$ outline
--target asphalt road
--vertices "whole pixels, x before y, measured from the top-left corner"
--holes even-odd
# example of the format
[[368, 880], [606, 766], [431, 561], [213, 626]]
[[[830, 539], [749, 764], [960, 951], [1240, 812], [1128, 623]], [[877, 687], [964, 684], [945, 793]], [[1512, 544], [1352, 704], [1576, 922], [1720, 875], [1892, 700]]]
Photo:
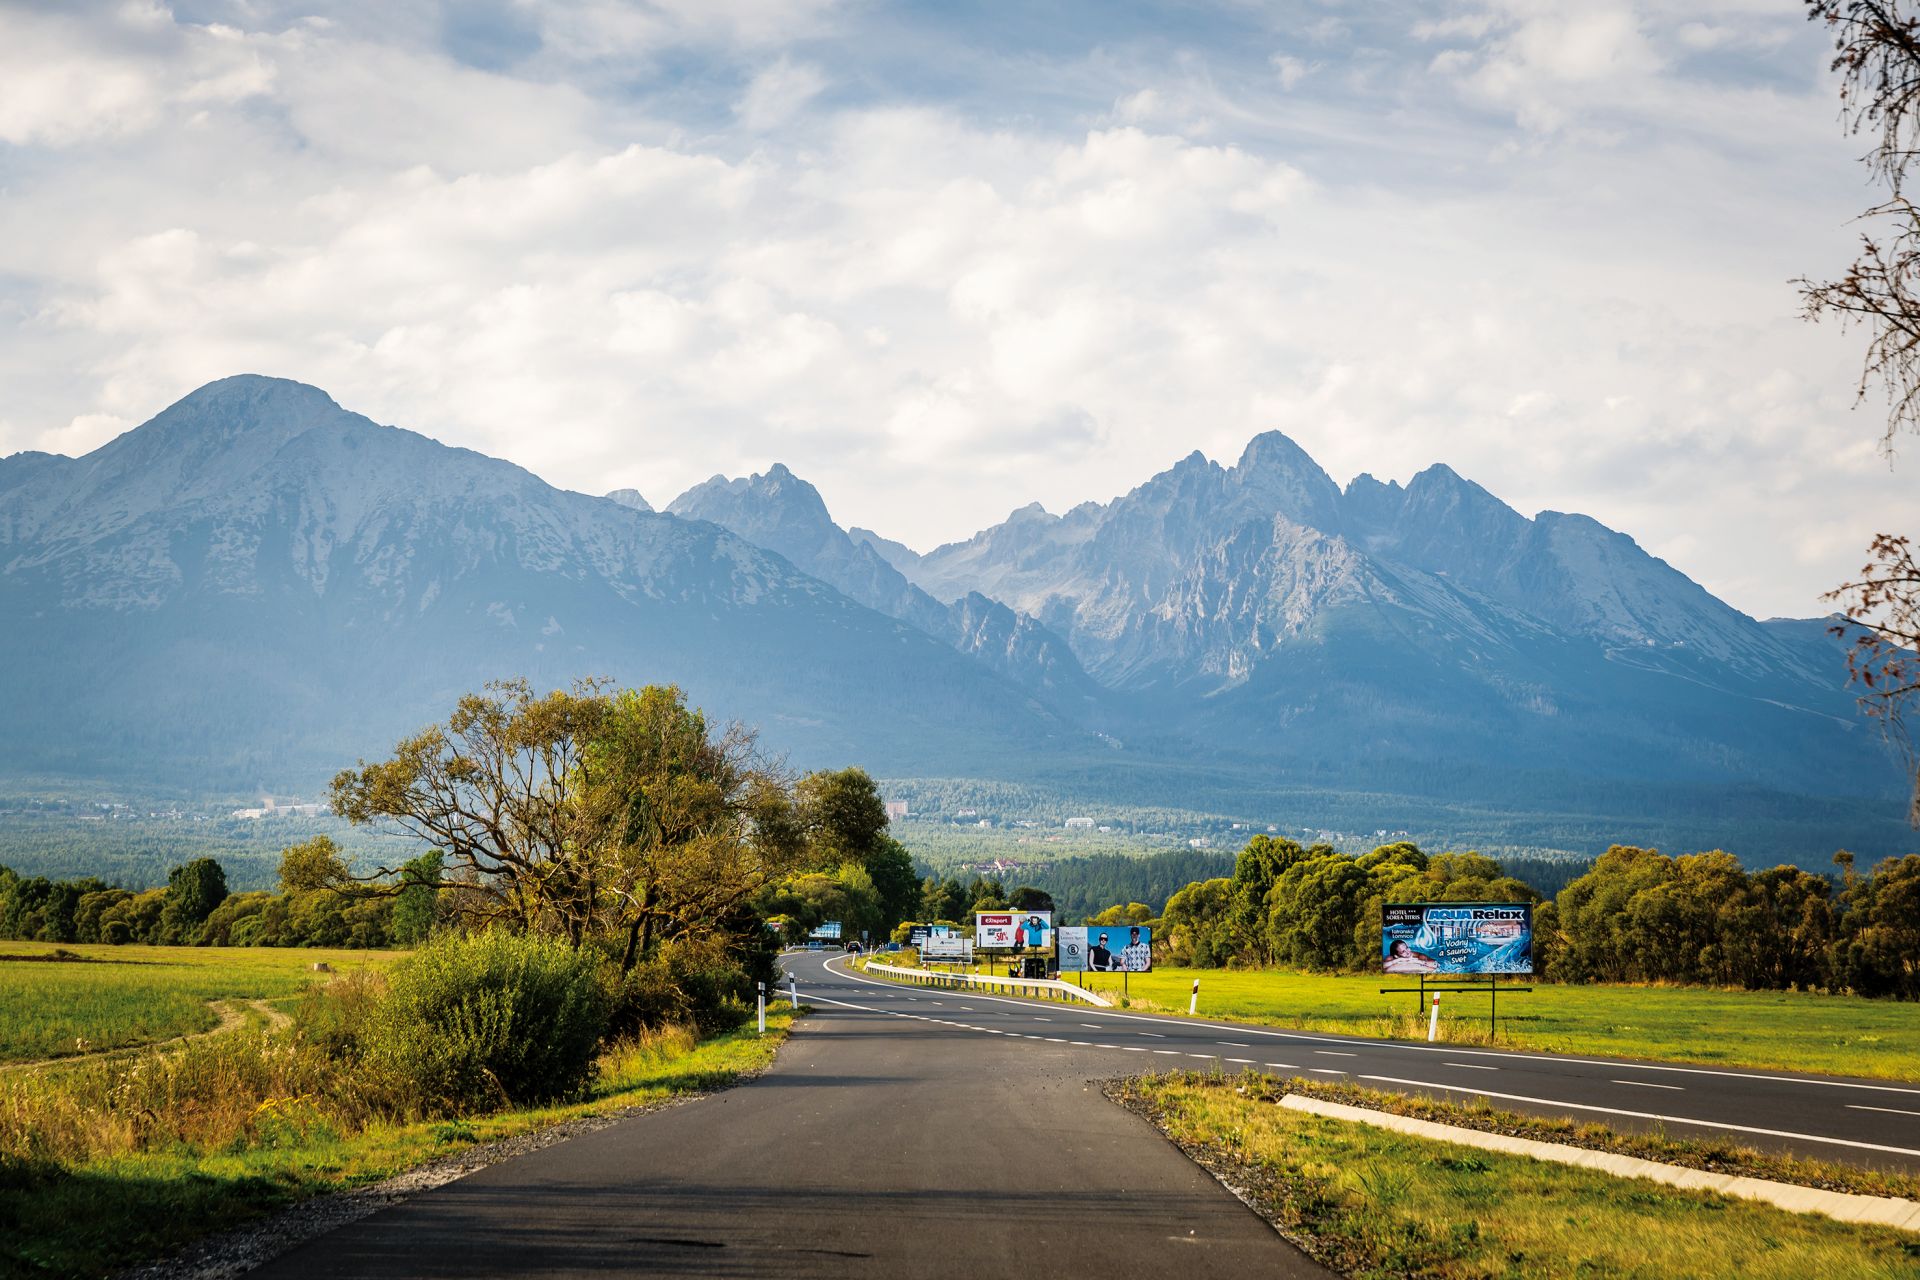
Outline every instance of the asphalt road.
[[254, 1273], [274, 1277], [709, 1275], [713, 1276], [923, 1276], [1177, 1268], [1181, 1280], [1218, 1276], [1327, 1276], [1138, 1118], [1106, 1101], [1089, 1081], [1151, 1069], [1262, 1070], [1454, 1097], [1485, 1096], [1502, 1107], [1734, 1139], [1851, 1163], [1920, 1169], [1920, 1086], [1375, 1041], [897, 985], [847, 971], [846, 960], [815, 953], [788, 957], [803, 999], [815, 1008], [764, 1075], [715, 1097], [669, 1108], [496, 1165], [305, 1244]]
[[1111, 1058], [1070, 1046], [986, 1034], [880, 1007], [910, 998], [825, 972], [818, 955], [795, 960], [803, 998], [816, 1005], [766, 1073], [730, 1091], [655, 1112], [495, 1165], [304, 1244], [252, 1273], [268, 1277], [537, 1276], [891, 1277], [1136, 1274], [1287, 1279], [1328, 1276], [1140, 1119], [1106, 1100], [1088, 1080], [1119, 1074]]
[[1592, 1120], [1622, 1130], [1662, 1129], [1677, 1136], [1720, 1136], [1745, 1145], [1863, 1166], [1920, 1171], [1920, 1084], [1469, 1048], [1281, 1030], [1206, 1019], [1187, 1019], [904, 986], [851, 972], [845, 960], [809, 953], [788, 963], [800, 975], [802, 996], [827, 1009], [831, 999], [908, 1018], [938, 1018], [937, 1025], [1026, 1044], [1061, 1045], [1080, 1054], [1089, 1074], [1111, 1076], [1143, 1069], [1260, 1070], [1464, 1100], [1482, 1096], [1503, 1109]]

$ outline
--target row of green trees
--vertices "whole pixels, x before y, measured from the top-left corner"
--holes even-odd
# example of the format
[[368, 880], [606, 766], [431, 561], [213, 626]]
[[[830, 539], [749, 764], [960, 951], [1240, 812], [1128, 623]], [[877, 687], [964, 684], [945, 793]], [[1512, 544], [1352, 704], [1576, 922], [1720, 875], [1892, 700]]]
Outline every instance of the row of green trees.
[[516, 680], [461, 699], [448, 721], [401, 741], [391, 759], [346, 770], [333, 781], [333, 808], [351, 821], [412, 833], [428, 851], [408, 863], [355, 870], [324, 835], [282, 851], [279, 891], [231, 894], [221, 864], [203, 856], [174, 867], [166, 887], [135, 891], [90, 878], [69, 881], [23, 878], [0, 867], [0, 937], [66, 942], [368, 947], [417, 945], [440, 927], [478, 933], [497, 926], [606, 952], [624, 974], [667, 963], [708, 974], [732, 967], [738, 990], [771, 971], [772, 950], [830, 919], [880, 938], [918, 909], [923, 887], [910, 855], [890, 834], [883, 801], [873, 780], [857, 767], [790, 778], [758, 755], [752, 733], [733, 725], [716, 730], [670, 686], [609, 692], [592, 683], [538, 697]]
[[[1498, 901], [1535, 903], [1535, 971], [1553, 980], [1698, 983], [1761, 989], [1820, 989], [1920, 1000], [1920, 854], [1883, 861], [1869, 874], [1856, 873], [1851, 854], [1838, 854], [1839, 881], [1787, 865], [1751, 873], [1721, 850], [1673, 858], [1649, 849], [1615, 845], [1550, 900], [1479, 853], [1428, 854], [1409, 843], [1396, 843], [1359, 856], [1261, 835], [1238, 855], [1232, 875], [1191, 883], [1171, 895], [1159, 920], [1169, 962], [1203, 967], [1283, 965], [1322, 970], [1367, 970], [1379, 964], [1381, 906], [1390, 902]], [[1103, 912], [1102, 923], [1140, 922], [1141, 903]]]

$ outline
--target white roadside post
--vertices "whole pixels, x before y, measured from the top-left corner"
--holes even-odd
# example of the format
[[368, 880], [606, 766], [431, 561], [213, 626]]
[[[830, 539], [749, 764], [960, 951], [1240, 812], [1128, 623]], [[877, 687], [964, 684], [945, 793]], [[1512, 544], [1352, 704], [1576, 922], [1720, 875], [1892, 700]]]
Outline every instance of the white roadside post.
[[766, 985], [764, 981], [757, 983], [758, 997], [757, 1002], [758, 1030], [760, 1034], [764, 1034], [766, 1030]]
[[797, 977], [790, 973], [789, 981], [790, 1008], [797, 1010], [798, 1005], [797, 990]]
[[1440, 998], [1437, 993], [1432, 996], [1429, 1026], [1427, 1039], [1429, 1043], [1437, 1041], [1437, 1029]]
[[1190, 996], [1189, 1015], [1194, 1016], [1197, 1012], [1197, 1002], [1200, 980], [1196, 977], [1193, 981]]

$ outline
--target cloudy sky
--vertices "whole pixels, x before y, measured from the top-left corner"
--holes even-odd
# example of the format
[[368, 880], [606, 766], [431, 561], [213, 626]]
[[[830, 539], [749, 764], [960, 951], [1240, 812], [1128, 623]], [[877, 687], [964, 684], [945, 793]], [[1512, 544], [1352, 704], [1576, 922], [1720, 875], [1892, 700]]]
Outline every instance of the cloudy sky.
[[836, 516], [925, 548], [969, 534], [1035, 498], [1055, 510], [1122, 492], [1194, 448], [1229, 462], [1256, 431], [1285, 430], [1343, 483], [1361, 470], [1397, 480], [1444, 460], [1518, 507], [1592, 513], [1756, 615], [1811, 615], [1879, 529], [1920, 530], [1920, 456], [1889, 470], [1874, 404], [1851, 408], [1862, 339], [1800, 321], [1791, 277], [1840, 273], [1872, 191], [1838, 122], [1825, 38], [1794, 0], [1306, 0], [1242, 3], [687, 0], [406, 4], [263, 0], [0, 3], [0, 449], [90, 450], [207, 380], [249, 370], [317, 383], [352, 410], [517, 461], [558, 485], [594, 492], [633, 485], [661, 506], [696, 480], [786, 463], [819, 486]]

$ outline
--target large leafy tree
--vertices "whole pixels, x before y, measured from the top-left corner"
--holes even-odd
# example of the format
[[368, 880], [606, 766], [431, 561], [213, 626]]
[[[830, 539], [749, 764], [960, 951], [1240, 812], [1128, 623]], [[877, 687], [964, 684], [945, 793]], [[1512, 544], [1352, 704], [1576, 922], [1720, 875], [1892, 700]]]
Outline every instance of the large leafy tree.
[[[403, 739], [391, 759], [344, 771], [333, 780], [333, 808], [354, 823], [387, 822], [420, 837], [442, 855], [439, 889], [469, 925], [501, 924], [563, 937], [577, 947], [595, 939], [614, 949], [627, 969], [665, 942], [737, 941], [757, 935], [755, 896], [799, 867], [804, 848], [787, 781], [760, 759], [752, 733], [735, 725], [716, 731], [673, 687], [608, 692], [595, 682], [537, 697], [525, 681], [513, 679], [461, 698], [447, 722]], [[371, 874], [390, 881], [400, 868], [379, 868]]]
[[[1851, 133], [1865, 133], [1872, 141], [1863, 159], [1887, 198], [1865, 212], [1860, 255], [1841, 279], [1822, 282], [1799, 280], [1808, 319], [1831, 318], [1865, 330], [1869, 340], [1858, 389], [1861, 400], [1877, 385], [1886, 395], [1887, 409], [1882, 445], [1890, 460], [1899, 434], [1920, 431], [1920, 210], [1905, 193], [1910, 167], [1920, 152], [1920, 20], [1902, 0], [1808, 0], [1809, 17], [1827, 27], [1834, 39], [1833, 69], [1841, 75], [1842, 118]], [[1876, 535], [1860, 575], [1830, 594], [1846, 618], [1834, 632], [1852, 643], [1848, 662], [1866, 711], [1880, 720], [1889, 738], [1902, 752], [1914, 781], [1908, 818], [1920, 827], [1920, 757], [1909, 722], [1920, 696], [1920, 571], [1910, 539], [1895, 532]]]

